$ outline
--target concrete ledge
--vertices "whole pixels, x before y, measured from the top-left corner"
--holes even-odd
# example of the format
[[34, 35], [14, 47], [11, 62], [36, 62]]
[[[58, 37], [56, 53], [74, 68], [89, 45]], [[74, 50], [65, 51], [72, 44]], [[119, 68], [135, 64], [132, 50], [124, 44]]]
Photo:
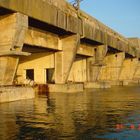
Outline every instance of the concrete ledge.
[[38, 93], [43, 93], [56, 92], [67, 93], [76, 92], [80, 92], [84, 91], [84, 85], [82, 84], [78, 84], [74, 83], [76, 84], [41, 84], [34, 88], [37, 94]]
[[140, 81], [138, 80], [121, 80], [119, 81], [110, 81], [111, 86], [124, 86], [135, 85], [139, 85], [140, 83]]
[[111, 86], [123, 86], [123, 81], [110, 81]]
[[131, 81], [127, 80], [121, 80], [119, 81], [110, 81], [112, 87], [113, 86], [125, 86], [129, 85], [129, 82]]
[[11, 87], [0, 87], [0, 103], [15, 101], [20, 100], [27, 99], [31, 99], [35, 97], [35, 94], [33, 88], [29, 87], [15, 87], [9, 86]]
[[136, 85], [140, 85], [140, 81], [138, 80], [124, 80], [123, 82], [123, 86], [128, 86], [126, 85], [130, 86], [133, 85], [131, 86]]
[[84, 88], [83, 84], [49, 84], [48, 86], [49, 92], [61, 92], [66, 93], [77, 92], [81, 92], [85, 89]]
[[28, 56], [32, 54], [30, 53], [24, 52], [12, 51], [9, 51], [5, 52], [0, 52], [0, 56]]
[[84, 87], [85, 89], [94, 88], [111, 88], [111, 86], [109, 82], [86, 82], [85, 84], [84, 82]]
[[133, 80], [129, 82], [129, 85], [140, 85], [140, 80]]

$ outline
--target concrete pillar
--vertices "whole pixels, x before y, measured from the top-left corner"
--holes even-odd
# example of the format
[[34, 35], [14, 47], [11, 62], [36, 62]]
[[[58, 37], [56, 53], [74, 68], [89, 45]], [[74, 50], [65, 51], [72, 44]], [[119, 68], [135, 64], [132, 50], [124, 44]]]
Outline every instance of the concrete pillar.
[[94, 53], [94, 56], [89, 58], [87, 58], [87, 81], [90, 82], [96, 82], [98, 78], [101, 68], [103, 64], [103, 60], [107, 52], [107, 46], [105, 45], [99, 45], [101, 46], [96, 46], [93, 53]]
[[137, 69], [138, 63], [138, 58], [125, 58], [125, 60], [124, 60], [122, 68], [120, 73], [119, 80], [122, 81], [131, 81], [134, 77], [134, 75]]
[[1, 18], [0, 23], [0, 33], [1, 31], [0, 38], [0, 85], [12, 85], [13, 83], [13, 82], [17, 67], [19, 58], [19, 54], [21, 55], [22, 46], [23, 46], [25, 32], [28, 26], [28, 20], [27, 16], [24, 15], [19, 13], [13, 13], [15, 14], [5, 15], [0, 17]]
[[95, 56], [92, 57], [88, 58], [87, 59], [87, 63], [86, 61], [87, 65], [87, 82], [93, 82], [95, 80], [92, 80], [97, 78], [94, 78], [93, 66], [92, 66], [94, 62], [95, 64]]
[[71, 68], [76, 56], [77, 50], [80, 44], [80, 37], [77, 33], [76, 35], [72, 35], [62, 38], [61, 38], [59, 43], [62, 47], [62, 51], [58, 52], [55, 53], [55, 83], [58, 84], [65, 84], [67, 82], [68, 78], [68, 77], [70, 73]]
[[113, 81], [111, 82], [115, 81], [114, 82], [119, 80], [119, 77], [123, 62], [125, 57], [125, 53], [121, 52], [119, 53], [111, 54], [107, 54], [107, 55], [104, 59], [103, 63], [106, 65], [102, 67], [98, 78], [99, 81]]

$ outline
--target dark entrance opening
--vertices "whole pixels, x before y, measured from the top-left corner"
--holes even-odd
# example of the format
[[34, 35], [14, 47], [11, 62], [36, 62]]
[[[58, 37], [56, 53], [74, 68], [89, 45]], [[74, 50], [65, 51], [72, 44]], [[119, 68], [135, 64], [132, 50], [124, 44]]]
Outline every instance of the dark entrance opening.
[[53, 77], [54, 73], [54, 68], [49, 68], [51, 69], [46, 69], [46, 83], [54, 83]]
[[34, 69], [27, 69], [26, 72], [26, 79], [34, 80]]

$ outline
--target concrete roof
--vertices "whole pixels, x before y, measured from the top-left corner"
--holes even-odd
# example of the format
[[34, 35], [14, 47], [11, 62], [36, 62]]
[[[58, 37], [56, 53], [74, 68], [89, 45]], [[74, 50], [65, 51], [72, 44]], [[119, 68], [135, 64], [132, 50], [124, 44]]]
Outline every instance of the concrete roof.
[[69, 32], [76, 33], [80, 34], [83, 38], [99, 42], [103, 44], [105, 44], [118, 50], [123, 51], [133, 56], [135, 56], [139, 57], [140, 55], [137, 45], [140, 45], [131, 41], [118, 33], [105, 25], [96, 19], [94, 18], [82, 11], [78, 11], [72, 6], [67, 2], [63, 0], [13, 0], [0, 0], [0, 6], [11, 10], [20, 12], [28, 16], [46, 23], [52, 25]]

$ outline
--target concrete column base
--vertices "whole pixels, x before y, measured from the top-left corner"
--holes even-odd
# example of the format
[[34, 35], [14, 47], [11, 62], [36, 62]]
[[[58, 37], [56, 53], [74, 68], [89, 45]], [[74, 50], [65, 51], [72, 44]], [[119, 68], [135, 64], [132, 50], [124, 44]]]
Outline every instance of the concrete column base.
[[11, 86], [9, 87], [0, 87], [0, 103], [9, 102], [20, 100], [29, 99], [31, 99], [35, 97], [35, 93], [33, 89], [34, 88], [28, 87], [15, 87]]
[[111, 88], [111, 86], [109, 82], [86, 82], [85, 84], [84, 82], [84, 87], [85, 89], [94, 88]]

